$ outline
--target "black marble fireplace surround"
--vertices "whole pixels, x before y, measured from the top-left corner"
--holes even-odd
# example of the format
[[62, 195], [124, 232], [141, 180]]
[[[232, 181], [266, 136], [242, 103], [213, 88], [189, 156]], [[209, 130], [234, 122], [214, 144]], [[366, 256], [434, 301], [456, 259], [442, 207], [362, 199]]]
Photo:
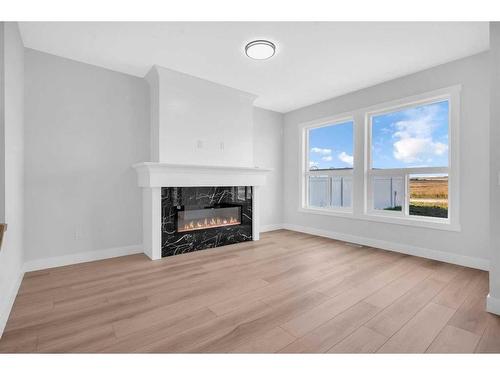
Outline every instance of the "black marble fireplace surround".
[[[161, 191], [162, 217], [162, 257], [164, 257], [252, 240], [252, 186], [236, 186], [234, 187], [163, 187]], [[199, 210], [206, 210], [206, 219], [201, 219], [204, 211]], [[179, 224], [179, 218], [184, 220]], [[197, 218], [192, 220], [186, 218]]]

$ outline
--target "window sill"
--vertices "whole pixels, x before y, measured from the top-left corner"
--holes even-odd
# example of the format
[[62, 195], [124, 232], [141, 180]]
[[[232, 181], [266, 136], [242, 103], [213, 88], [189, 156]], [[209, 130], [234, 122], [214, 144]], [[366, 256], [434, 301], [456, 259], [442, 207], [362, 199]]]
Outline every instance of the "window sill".
[[438, 230], [460, 232], [462, 227], [458, 224], [453, 224], [443, 220], [435, 220], [431, 218], [427, 219], [423, 218], [403, 217], [392, 217], [385, 215], [379, 215], [371, 213], [356, 215], [351, 211], [347, 210], [324, 209], [318, 208], [299, 207], [298, 211], [304, 213], [322, 215], [352, 219], [378, 222], [397, 225], [401, 225], [415, 227], [420, 227]]
[[344, 209], [346, 210], [340, 209], [329, 209], [304, 207], [300, 207], [299, 212], [315, 214], [321, 215], [334, 216], [353, 218], [353, 214], [352, 210]]
[[387, 215], [378, 215], [374, 213], [370, 213], [359, 216], [358, 218], [366, 220], [406, 226], [421, 227], [440, 230], [450, 231], [454, 231], [458, 232], [462, 230], [459, 224], [451, 224], [448, 220], [427, 218], [421, 217], [420, 218], [414, 217], [391, 217]]

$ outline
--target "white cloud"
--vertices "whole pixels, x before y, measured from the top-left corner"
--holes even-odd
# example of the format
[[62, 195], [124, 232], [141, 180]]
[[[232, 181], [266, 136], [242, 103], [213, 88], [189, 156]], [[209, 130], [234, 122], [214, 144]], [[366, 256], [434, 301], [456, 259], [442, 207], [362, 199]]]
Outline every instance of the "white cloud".
[[429, 139], [421, 138], [403, 138], [393, 144], [394, 150], [394, 157], [399, 160], [409, 163], [420, 161], [419, 155], [423, 154], [429, 145]]
[[339, 160], [340, 160], [345, 163], [351, 166], [353, 165], [353, 156], [348, 154], [347, 153], [343, 151], [338, 156]]
[[321, 155], [330, 155], [332, 152], [332, 150], [327, 148], [323, 148], [313, 147], [312, 149], [311, 147], [311, 152], [320, 154]]
[[321, 159], [324, 161], [332, 161], [332, 157], [331, 155], [329, 156], [323, 156]]
[[422, 107], [425, 109], [411, 109], [405, 112], [405, 116], [411, 120], [398, 121], [395, 125], [397, 131], [393, 135], [396, 141], [393, 144], [393, 154], [396, 159], [408, 163], [419, 162], [427, 159], [431, 156], [435, 155], [439, 156], [444, 154], [448, 151], [448, 146], [442, 142], [434, 141], [433, 136], [433, 132], [436, 126], [436, 117], [437, 113], [435, 107]]
[[442, 155], [447, 152], [448, 148], [446, 144], [439, 142], [435, 142], [430, 138], [414, 138], [411, 137], [407, 138], [403, 138], [397, 141], [393, 144], [394, 150], [394, 157], [399, 160], [405, 162], [410, 163], [425, 160], [430, 160], [424, 156], [431, 155]]
[[320, 164], [319, 163], [314, 161], [310, 161], [309, 163], [309, 167], [316, 167]]
[[445, 144], [439, 142], [435, 142], [434, 144], [433, 142], [434, 154], [437, 155], [442, 155], [448, 151], [448, 146]]

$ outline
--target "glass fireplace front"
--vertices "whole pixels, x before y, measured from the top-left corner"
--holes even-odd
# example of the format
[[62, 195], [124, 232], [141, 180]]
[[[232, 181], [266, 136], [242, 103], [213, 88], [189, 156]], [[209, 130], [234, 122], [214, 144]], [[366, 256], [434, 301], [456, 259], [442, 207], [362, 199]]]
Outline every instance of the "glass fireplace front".
[[231, 206], [227, 207], [212, 207], [203, 209], [189, 210], [183, 210], [177, 211], [177, 232], [184, 232], [208, 229], [212, 228], [239, 225], [241, 224], [241, 206]]

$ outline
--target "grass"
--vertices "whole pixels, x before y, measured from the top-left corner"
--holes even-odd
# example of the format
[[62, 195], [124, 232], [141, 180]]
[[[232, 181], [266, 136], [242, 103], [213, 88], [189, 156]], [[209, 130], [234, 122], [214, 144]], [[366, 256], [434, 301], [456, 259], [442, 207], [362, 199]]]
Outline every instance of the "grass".
[[416, 204], [410, 204], [409, 211], [410, 211], [410, 215], [423, 216], [431, 217], [446, 218], [448, 217], [448, 209], [447, 205], [437, 206], [439, 205]]
[[[448, 218], [448, 177], [415, 177], [410, 179], [409, 185], [410, 195], [410, 199], [409, 214], [415, 216], [421, 216], [443, 218]], [[393, 211], [402, 211], [402, 206], [396, 206], [394, 207], [388, 207], [384, 210]]]
[[391, 211], [400, 211], [402, 210], [402, 206], [396, 206], [392, 207], [388, 207], [384, 208], [384, 210]]
[[[447, 203], [438, 203], [416, 202], [410, 202], [409, 211], [410, 215], [431, 217], [446, 218], [448, 217], [448, 207]], [[393, 207], [388, 207], [383, 210], [391, 211], [401, 211], [403, 207], [399, 206]]]
[[410, 198], [410, 205], [422, 207], [438, 207], [443, 209], [447, 209], [448, 207], [448, 203], [446, 200], [438, 201], [433, 201], [429, 202], [423, 201], [412, 201]]
[[410, 181], [410, 198], [427, 199], [448, 199], [448, 179], [445, 177], [439, 177], [437, 178], [412, 178]]
[[448, 217], [448, 177], [432, 177], [430, 178], [414, 178], [410, 179], [410, 205], [409, 209], [410, 215], [421, 216], [444, 218]]

